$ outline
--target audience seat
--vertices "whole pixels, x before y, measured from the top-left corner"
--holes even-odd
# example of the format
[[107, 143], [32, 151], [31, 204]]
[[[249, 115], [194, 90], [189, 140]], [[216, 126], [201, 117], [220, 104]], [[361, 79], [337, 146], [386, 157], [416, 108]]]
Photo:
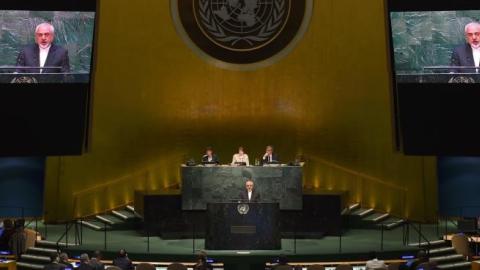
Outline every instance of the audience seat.
[[345, 264], [340, 264], [342, 265], [338, 265], [336, 268], [336, 270], [353, 270], [353, 267], [351, 265]]
[[453, 236], [451, 242], [452, 242], [452, 246], [455, 250], [457, 254], [461, 254], [462, 255], [466, 258], [470, 257], [472, 255], [469, 246], [469, 241], [466, 235], [464, 234], [457, 234]]
[[151, 264], [147, 263], [139, 263], [136, 267], [135, 269], [138, 270], [156, 270], [155, 266]]
[[167, 268], [167, 270], [187, 270], [187, 267], [185, 265], [178, 263], [174, 263], [170, 264]]
[[388, 265], [388, 270], [399, 270], [399, 269], [402, 264], [403, 263], [392, 263]]
[[307, 270], [325, 270], [325, 267], [321, 265], [312, 265], [308, 267]]

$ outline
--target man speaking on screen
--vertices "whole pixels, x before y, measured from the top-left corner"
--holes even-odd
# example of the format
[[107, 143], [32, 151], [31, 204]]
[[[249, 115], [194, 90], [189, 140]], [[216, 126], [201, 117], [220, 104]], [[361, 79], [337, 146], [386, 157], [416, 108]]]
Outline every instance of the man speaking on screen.
[[39, 67], [37, 68], [17, 68], [17, 72], [24, 73], [69, 73], [70, 69], [68, 51], [64, 48], [53, 43], [55, 36], [55, 30], [52, 24], [44, 22], [38, 25], [35, 30], [35, 44], [28, 45], [22, 49], [17, 58], [17, 67]]
[[[480, 67], [480, 22], [471, 22], [465, 26], [465, 35], [466, 43], [455, 48], [452, 53], [451, 66]], [[456, 72], [464, 73], [465, 72], [473, 72], [469, 69], [465, 70], [458, 69]]]

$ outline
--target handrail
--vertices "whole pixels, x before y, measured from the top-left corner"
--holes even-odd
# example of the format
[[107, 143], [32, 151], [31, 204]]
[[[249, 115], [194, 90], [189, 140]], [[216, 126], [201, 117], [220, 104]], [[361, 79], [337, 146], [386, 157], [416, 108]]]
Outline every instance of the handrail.
[[429, 239], [421, 232], [421, 224], [419, 223], [420, 228], [415, 227], [414, 223], [412, 223], [409, 221], [407, 221], [409, 226], [411, 225], [412, 228], [417, 232], [419, 236], [418, 247], [421, 248], [421, 241], [419, 240], [423, 239], [427, 244], [427, 253], [428, 255], [430, 251], [431, 243]]
[[317, 161], [332, 168], [334, 168], [349, 174], [365, 179], [396, 189], [406, 192], [408, 189], [404, 187], [393, 184], [389, 182], [387, 182], [379, 178], [357, 171], [350, 169], [335, 163], [321, 158], [315, 158], [315, 161]]
[[[60, 250], [60, 243], [63, 238], [66, 237], [66, 246], [68, 249], [68, 234], [72, 226], [76, 224], [76, 220], [74, 220], [65, 224], [65, 231], [56, 242], [57, 251], [58, 250]], [[77, 244], [77, 237], [75, 237], [75, 244]]]

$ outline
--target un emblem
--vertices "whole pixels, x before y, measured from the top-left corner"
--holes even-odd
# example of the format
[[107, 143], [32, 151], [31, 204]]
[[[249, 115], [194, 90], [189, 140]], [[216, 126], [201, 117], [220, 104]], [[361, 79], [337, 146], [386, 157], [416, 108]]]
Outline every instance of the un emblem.
[[456, 76], [449, 79], [448, 83], [475, 83], [475, 81], [472, 77], [466, 76]]
[[35, 77], [29, 76], [22, 76], [18, 77], [14, 77], [11, 81], [10, 83], [23, 84], [27, 84], [38, 83], [37, 79]]
[[222, 67], [232, 67], [238, 69], [251, 69], [265, 66], [274, 62], [289, 52], [301, 38], [308, 27], [313, 7], [313, 0], [171, 0], [171, 11], [177, 30], [190, 47], [204, 58]]
[[240, 215], [246, 215], [249, 211], [249, 205], [247, 204], [241, 204], [237, 205], [237, 210]]

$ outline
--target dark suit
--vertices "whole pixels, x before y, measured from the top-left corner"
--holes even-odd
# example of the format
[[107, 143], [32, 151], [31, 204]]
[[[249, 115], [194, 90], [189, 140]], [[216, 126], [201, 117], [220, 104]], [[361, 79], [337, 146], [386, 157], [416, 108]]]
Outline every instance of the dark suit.
[[65, 269], [65, 265], [57, 263], [52, 263], [45, 265], [43, 269], [46, 270], [63, 270]]
[[[212, 160], [210, 162], [212, 162], [218, 164], [220, 163], [218, 158], [217, 155], [213, 154], [212, 155]], [[208, 161], [208, 157], [207, 155], [203, 155], [205, 156], [202, 156], [202, 163], [205, 163], [210, 161]]]
[[252, 191], [251, 198], [252, 199], [248, 200], [248, 192], [246, 189], [241, 192], [240, 191], [239, 197], [242, 201], [255, 202], [260, 202], [261, 198], [259, 193], [254, 189]]
[[[43, 69], [41, 73], [66, 73], [70, 72], [70, 69], [68, 52], [64, 47], [59, 46], [52, 43], [50, 48], [45, 62], [44, 67], [60, 67], [53, 69]], [[19, 54], [17, 58], [17, 66], [22, 67], [40, 67], [40, 50], [38, 44], [32, 44], [23, 48]], [[16, 72], [23, 73], [38, 73], [41, 71], [39, 69], [17, 68]]]
[[80, 265], [78, 266], [76, 270], [94, 270], [93, 267], [86, 263], [80, 263]]
[[[472, 49], [470, 45], [471, 44], [466, 43], [466, 44], [455, 47], [453, 50], [451, 58], [451, 66], [470, 66], [475, 67], [475, 64]], [[451, 72], [463, 73], [467, 72], [475, 72], [475, 69], [456, 69], [452, 68]]]
[[[272, 153], [271, 158], [272, 161], [280, 162], [279, 161], [278, 155], [277, 155], [274, 153]], [[262, 164], [268, 164], [270, 163], [269, 158], [268, 156], [264, 158], [262, 156]]]

